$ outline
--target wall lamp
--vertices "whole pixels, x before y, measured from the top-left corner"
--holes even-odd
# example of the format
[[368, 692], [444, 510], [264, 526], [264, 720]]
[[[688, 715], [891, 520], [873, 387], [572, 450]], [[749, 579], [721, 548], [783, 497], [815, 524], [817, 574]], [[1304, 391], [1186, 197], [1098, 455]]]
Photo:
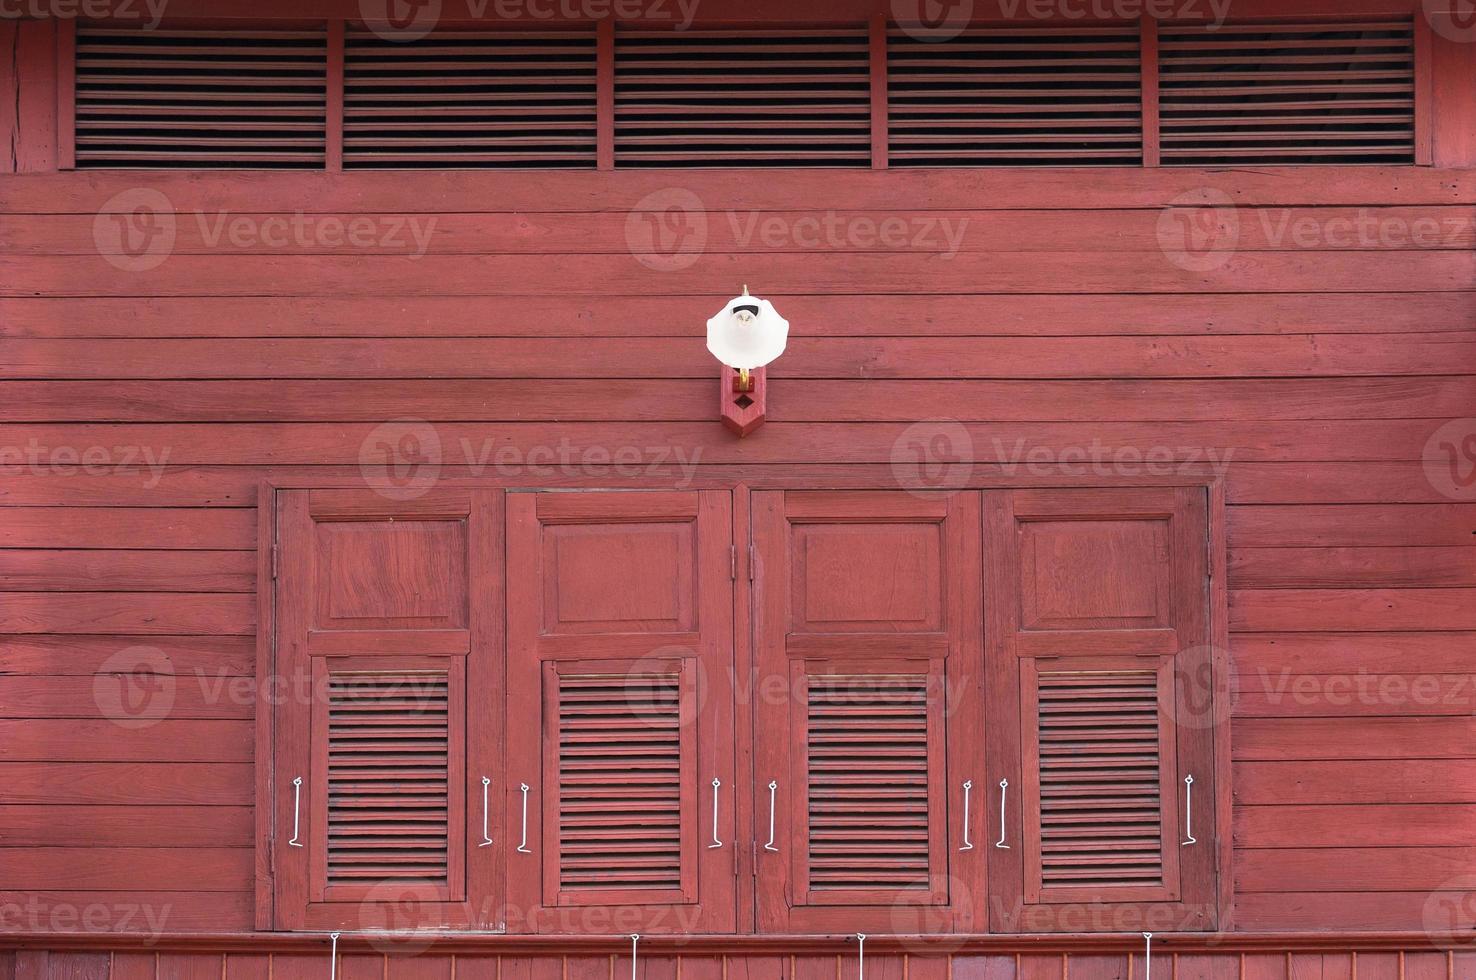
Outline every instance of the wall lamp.
[[724, 424], [741, 438], [752, 432], [765, 421], [766, 389], [765, 366], [779, 357], [786, 347], [789, 323], [777, 313], [770, 302], [750, 295], [745, 284], [743, 294], [731, 300], [707, 322], [707, 348], [722, 364], [720, 391], [720, 413]]

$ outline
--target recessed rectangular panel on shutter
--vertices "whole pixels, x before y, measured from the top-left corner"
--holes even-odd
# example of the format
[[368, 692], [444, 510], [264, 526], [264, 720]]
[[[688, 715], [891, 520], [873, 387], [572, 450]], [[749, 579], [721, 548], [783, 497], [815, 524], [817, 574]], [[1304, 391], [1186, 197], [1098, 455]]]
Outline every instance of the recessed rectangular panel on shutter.
[[898, 491], [760, 491], [751, 495], [755, 569], [754, 621], [756, 666], [754, 811], [762, 845], [757, 871], [759, 929], [780, 932], [869, 931], [903, 933], [966, 930], [984, 918], [983, 846], [986, 806], [980, 687], [981, 602], [977, 494], [916, 494]]
[[1144, 662], [1124, 661], [1109, 665], [1089, 659], [1027, 661], [1022, 674], [1023, 712], [1030, 735], [1025, 756], [1036, 761], [1022, 785], [1025, 817], [1028, 902], [1166, 900], [1178, 898], [1176, 818], [1174, 783], [1173, 678], [1169, 658], [1144, 658]]
[[546, 890], [557, 895], [556, 905], [685, 904], [695, 899], [697, 826], [683, 815], [690, 812], [696, 779], [696, 730], [689, 722], [696, 709], [693, 661], [678, 660], [659, 665], [630, 662], [545, 665], [546, 725], [545, 788], [556, 795], [555, 816], [544, 828], [547, 851], [559, 857], [545, 865]]
[[729, 932], [736, 928], [736, 835], [731, 494], [725, 491], [657, 492], [512, 493], [508, 510], [510, 714], [508, 818], [512, 823], [509, 900], [526, 918], [519, 928], [538, 933], [607, 933], [615, 920], [640, 933]]
[[828, 29], [824, 30], [662, 31], [619, 30], [615, 38], [615, 158], [619, 166], [735, 166], [867, 166], [870, 161], [871, 118], [868, 32], [864, 30]]
[[369, 29], [350, 29], [345, 36], [344, 165], [347, 169], [418, 168], [593, 168], [596, 161], [596, 36], [593, 29], [561, 32], [440, 30], [418, 39], [384, 38]]
[[322, 169], [326, 153], [326, 36], [324, 30], [194, 30], [82, 25], [76, 31], [75, 137], [77, 167]]
[[1162, 24], [1159, 39], [1159, 73], [1162, 163], [1192, 166], [1239, 164], [1411, 164], [1415, 162], [1415, 44], [1413, 23], [1407, 17], [1363, 21], [1231, 23], [1218, 26]]
[[1142, 96], [1139, 29], [1136, 24], [1115, 26], [968, 29], [946, 38], [894, 28], [887, 38], [888, 157], [891, 166], [1080, 165], [1137, 165], [1143, 158]]

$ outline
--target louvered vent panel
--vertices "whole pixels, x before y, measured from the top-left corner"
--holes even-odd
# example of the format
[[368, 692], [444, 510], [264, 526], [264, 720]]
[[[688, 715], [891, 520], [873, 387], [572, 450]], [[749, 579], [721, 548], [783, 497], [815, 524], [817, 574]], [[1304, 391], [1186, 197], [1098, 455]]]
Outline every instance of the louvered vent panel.
[[627, 166], [866, 166], [870, 158], [870, 100], [868, 38], [864, 31], [625, 32], [617, 35], [615, 144], [617, 163]]
[[1121, 671], [1040, 673], [1038, 684], [1038, 717], [1042, 885], [1090, 887], [1162, 884], [1163, 875], [1160, 800], [1159, 716], [1156, 671], [1125, 670]]
[[575, 33], [441, 32], [413, 42], [388, 41], [368, 31], [349, 31], [345, 46], [344, 163], [346, 168], [547, 168], [594, 167], [596, 160], [596, 39], [593, 30]]
[[76, 31], [76, 158], [78, 167], [261, 168], [292, 169], [322, 168], [325, 158], [326, 42], [322, 31], [210, 31], [115, 29], [83, 26]]
[[808, 678], [808, 741], [809, 869], [811, 889], [925, 889], [929, 887], [928, 678], [924, 675], [818, 675]]
[[969, 30], [948, 41], [928, 41], [894, 30], [888, 38], [888, 74], [889, 153], [891, 166], [933, 166], [1138, 164], [1142, 158], [1140, 39], [1136, 27], [1063, 28]]
[[1204, 165], [1208, 164], [1407, 163], [1414, 162], [1414, 42], [1411, 22], [1402, 20], [1349, 24], [1234, 24], [1215, 29], [1166, 25], [1160, 35], [1162, 158], [1165, 163]]
[[392, 673], [337, 673], [330, 675], [328, 690], [328, 845], [327, 880], [329, 885], [363, 885], [382, 880], [411, 879], [417, 882], [444, 883], [448, 880], [449, 757], [449, 687], [446, 673], [429, 671]]
[[559, 801], [560, 883], [564, 890], [675, 889], [681, 888], [681, 784], [682, 742], [680, 727], [681, 693], [678, 674], [560, 675], [559, 680]]

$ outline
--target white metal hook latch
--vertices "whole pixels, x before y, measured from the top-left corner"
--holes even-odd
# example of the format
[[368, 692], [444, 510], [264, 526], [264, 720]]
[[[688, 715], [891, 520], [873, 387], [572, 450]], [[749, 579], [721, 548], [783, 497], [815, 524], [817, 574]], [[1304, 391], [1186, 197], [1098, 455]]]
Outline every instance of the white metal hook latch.
[[631, 959], [631, 980], [636, 980], [637, 976], [638, 948], [638, 943], [640, 939], [640, 934], [631, 934], [630, 937], [632, 946]]
[[483, 841], [477, 846], [482, 847], [488, 846], [494, 843], [489, 833], [489, 791], [490, 781], [489, 777], [481, 776], [483, 813]]
[[294, 808], [293, 831], [292, 837], [288, 842], [289, 846], [301, 847], [305, 846], [299, 841], [300, 795], [303, 778], [299, 776], [293, 780], [294, 792]]
[[1186, 839], [1181, 842], [1181, 847], [1199, 843], [1193, 835], [1192, 812], [1192, 786], [1194, 781], [1192, 774], [1185, 777], [1184, 781], [1186, 788]]
[[525, 853], [532, 854], [531, 850], [527, 846], [527, 837], [528, 825], [527, 814], [529, 785], [521, 782], [520, 787], [522, 795], [522, 823], [521, 840], [519, 845], [516, 850], [521, 853]]
[[858, 947], [858, 980], [864, 980], [864, 944], [868, 935], [857, 933]]
[[339, 932], [332, 932], [330, 935], [331, 942], [330, 963], [330, 980], [336, 980], [336, 974], [337, 954], [336, 950], [337, 944], [340, 934]]
[[768, 786], [770, 796], [769, 819], [769, 840], [764, 846], [764, 850], [777, 853], [778, 849], [775, 845], [775, 813], [776, 803], [777, 781], [771, 781]]
[[713, 791], [712, 822], [712, 842], [707, 849], [721, 848], [723, 845], [719, 837], [719, 791], [721, 784], [720, 778], [714, 778], [711, 783]]
[[965, 780], [963, 784], [964, 793], [962, 822], [963, 826], [963, 844], [958, 850], [963, 851], [973, 850], [974, 846], [969, 838], [970, 830], [969, 824], [970, 820], [970, 803], [973, 780]]
[[1151, 980], [1151, 941], [1154, 934], [1150, 932], [1141, 933], [1145, 940], [1145, 971], [1144, 980]]
[[1001, 789], [1000, 808], [1000, 837], [994, 846], [1001, 849], [1009, 849], [1010, 845], [1005, 842], [1006, 836], [1006, 806], [1008, 783], [1008, 779], [1002, 779], [999, 784]]

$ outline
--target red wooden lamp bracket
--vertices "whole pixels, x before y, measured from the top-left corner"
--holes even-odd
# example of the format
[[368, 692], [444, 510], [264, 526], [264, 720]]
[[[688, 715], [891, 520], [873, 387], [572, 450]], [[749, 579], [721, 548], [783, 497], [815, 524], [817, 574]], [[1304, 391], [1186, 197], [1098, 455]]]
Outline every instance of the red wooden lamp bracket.
[[765, 421], [766, 403], [766, 381], [764, 368], [751, 369], [747, 373], [746, 383], [743, 375], [739, 370], [723, 365], [720, 388], [720, 413], [724, 424], [741, 438], [751, 433]]

